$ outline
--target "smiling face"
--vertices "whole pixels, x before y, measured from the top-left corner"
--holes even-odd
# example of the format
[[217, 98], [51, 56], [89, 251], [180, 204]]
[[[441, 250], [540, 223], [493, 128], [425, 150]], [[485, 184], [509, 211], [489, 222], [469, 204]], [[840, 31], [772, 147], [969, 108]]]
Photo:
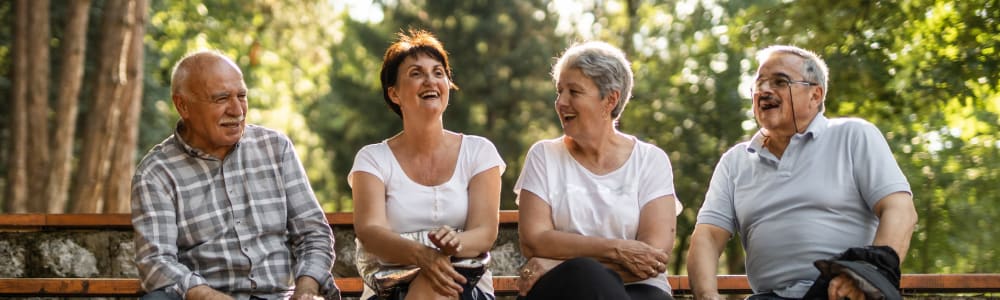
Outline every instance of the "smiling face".
[[451, 84], [444, 66], [441, 62], [424, 53], [408, 57], [400, 64], [396, 84], [388, 89], [388, 94], [393, 103], [398, 104], [405, 120], [411, 116], [417, 116], [422, 115], [440, 117], [448, 104]]
[[754, 116], [766, 134], [775, 133], [786, 135], [794, 134], [795, 130], [803, 131], [818, 113], [823, 100], [821, 87], [803, 83], [811, 81], [803, 75], [803, 58], [787, 53], [777, 52], [766, 59], [758, 69], [753, 99], [753, 108]]
[[223, 159], [242, 136], [245, 128], [245, 117], [248, 109], [247, 100], [247, 89], [240, 71], [231, 61], [217, 57], [190, 57], [193, 61], [188, 64], [181, 63], [186, 75], [179, 79], [181, 86], [173, 96], [173, 101], [183, 121], [184, 129], [180, 134], [190, 146]]
[[613, 123], [611, 116], [611, 111], [614, 107], [619, 93], [613, 90], [602, 99], [598, 88], [592, 79], [588, 77], [578, 68], [567, 68], [560, 72], [557, 84], [557, 98], [555, 102], [555, 107], [566, 136], [576, 139], [585, 138], [591, 134], [608, 129]]

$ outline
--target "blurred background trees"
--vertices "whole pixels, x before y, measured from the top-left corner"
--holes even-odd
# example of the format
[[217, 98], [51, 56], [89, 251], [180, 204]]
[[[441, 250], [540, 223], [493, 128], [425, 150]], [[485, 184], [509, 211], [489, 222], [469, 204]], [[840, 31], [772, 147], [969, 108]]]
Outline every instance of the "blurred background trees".
[[[561, 135], [552, 106], [555, 91], [549, 74], [553, 58], [574, 41], [602, 39], [626, 50], [637, 78], [633, 99], [620, 120], [621, 130], [662, 147], [673, 161], [676, 190], [685, 207], [678, 219], [677, 243], [671, 273], [683, 273], [684, 251], [713, 168], [722, 152], [755, 132], [748, 96], [756, 50], [771, 44], [793, 44], [819, 52], [832, 68], [826, 115], [863, 117], [881, 127], [911, 184], [921, 218], [903, 271], [929, 273], [1000, 272], [1000, 236], [990, 223], [1000, 216], [1000, 124], [997, 117], [1000, 110], [1000, 0], [804, 1], [754, 0], [745, 1], [535, 0], [499, 1], [418, 0], [386, 1], [263, 0], [175, 1], [119, 0], [64, 1], [11, 0], [0, 2], [0, 91], [7, 104], [0, 106], [0, 206], [3, 212], [128, 212], [127, 193], [132, 168], [145, 152], [172, 132], [177, 116], [169, 97], [169, 68], [186, 52], [214, 48], [234, 58], [244, 71], [250, 91], [249, 121], [284, 131], [294, 140], [317, 195], [328, 212], [353, 210], [346, 176], [357, 150], [398, 133], [401, 121], [382, 102], [378, 77], [382, 54], [400, 30], [419, 28], [434, 31], [449, 51], [459, 91], [453, 92], [445, 123], [450, 130], [484, 136], [494, 142], [509, 166], [503, 177], [503, 209], [517, 209], [511, 190], [528, 147], [537, 140]], [[721, 272], [742, 273], [742, 254], [734, 238]]]

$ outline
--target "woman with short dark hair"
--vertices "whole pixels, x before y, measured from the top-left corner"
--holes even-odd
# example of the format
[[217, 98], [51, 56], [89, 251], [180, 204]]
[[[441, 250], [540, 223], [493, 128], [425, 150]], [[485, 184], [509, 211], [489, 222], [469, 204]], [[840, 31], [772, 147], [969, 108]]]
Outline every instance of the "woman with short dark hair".
[[[382, 91], [386, 103], [404, 122], [400, 133], [379, 143], [366, 146], [358, 152], [348, 180], [353, 190], [354, 204], [354, 225], [358, 240], [359, 268], [365, 273], [366, 266], [374, 263], [420, 267], [413, 280], [397, 285], [388, 298], [449, 299], [494, 299], [491, 272], [472, 277], [460, 272], [452, 265], [452, 259], [476, 257], [490, 250], [497, 236], [501, 177], [505, 165], [493, 144], [485, 138], [444, 130], [442, 116], [450, 100], [449, 91], [458, 88], [453, 82], [447, 53], [439, 41], [428, 31], [411, 30], [398, 38], [386, 51], [381, 72]], [[375, 299], [383, 296], [365, 274], [366, 284], [362, 299]]]

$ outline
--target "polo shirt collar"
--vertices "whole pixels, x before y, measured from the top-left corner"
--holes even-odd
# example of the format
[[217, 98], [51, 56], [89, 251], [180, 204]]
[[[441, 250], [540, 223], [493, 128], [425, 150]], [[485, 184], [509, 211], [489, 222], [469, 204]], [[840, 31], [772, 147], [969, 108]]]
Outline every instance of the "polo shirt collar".
[[[806, 138], [817, 139], [821, 137], [828, 127], [829, 121], [822, 113], [818, 113], [804, 133], [798, 134]], [[759, 153], [763, 147], [763, 141], [764, 137], [760, 130], [758, 130], [751, 139], [747, 148], [746, 151], [750, 153]]]

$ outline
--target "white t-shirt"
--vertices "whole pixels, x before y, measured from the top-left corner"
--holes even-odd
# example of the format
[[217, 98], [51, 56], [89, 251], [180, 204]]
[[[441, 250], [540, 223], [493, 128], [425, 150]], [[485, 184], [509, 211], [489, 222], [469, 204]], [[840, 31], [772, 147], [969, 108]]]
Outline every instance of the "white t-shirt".
[[[474, 176], [493, 167], [499, 167], [501, 175], [506, 166], [494, 145], [488, 140], [482, 137], [463, 134], [458, 159], [451, 178], [445, 183], [435, 186], [426, 186], [413, 181], [405, 173], [386, 142], [368, 145], [362, 148], [358, 153], [348, 177], [349, 185], [355, 172], [364, 172], [369, 173], [381, 180], [385, 184], [386, 196], [386, 212], [389, 225], [394, 232], [401, 233], [433, 229], [446, 225], [458, 229], [464, 229], [469, 207], [469, 183]], [[488, 270], [477, 285], [482, 291], [493, 294], [491, 274]], [[372, 295], [370, 289], [366, 286], [362, 299], [366, 299]]]
[[[652, 144], [639, 141], [634, 137], [629, 137], [636, 141], [631, 154], [621, 168], [604, 175], [596, 175], [578, 163], [571, 155], [561, 138], [540, 141], [533, 145], [527, 155], [522, 172], [513, 189], [519, 196], [522, 189], [532, 192], [551, 207], [553, 222], [556, 230], [583, 235], [613, 239], [636, 239], [640, 213], [644, 205], [657, 198], [674, 194], [672, 167], [666, 153]], [[656, 277], [638, 282], [658, 287], [671, 294], [671, 290], [664, 273]], [[675, 203], [678, 214], [682, 208], [678, 199]]]

